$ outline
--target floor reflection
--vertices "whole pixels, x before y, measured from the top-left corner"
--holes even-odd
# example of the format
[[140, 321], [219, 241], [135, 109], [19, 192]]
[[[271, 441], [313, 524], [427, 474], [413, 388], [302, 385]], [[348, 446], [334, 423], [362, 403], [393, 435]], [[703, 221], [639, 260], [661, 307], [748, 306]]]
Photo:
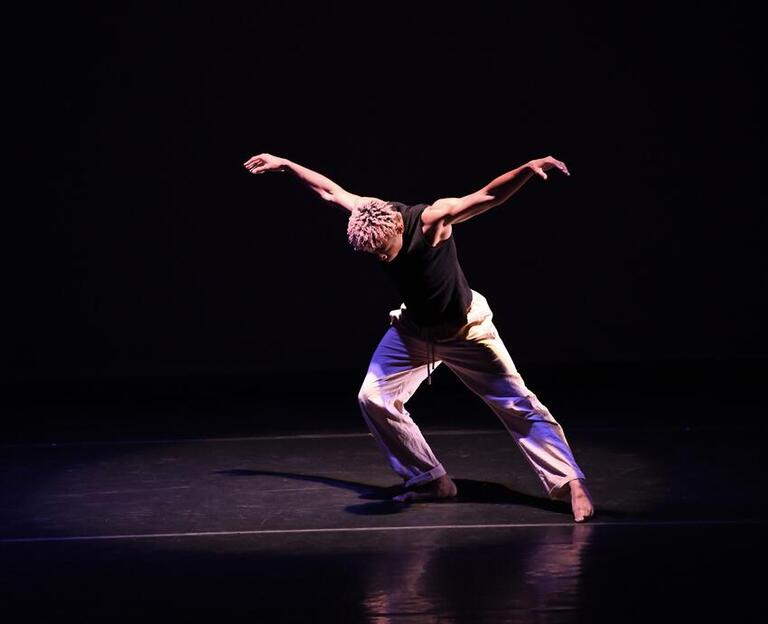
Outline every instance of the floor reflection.
[[369, 622], [376, 624], [397, 624], [405, 621], [434, 622], [504, 622], [557, 621], [559, 616], [572, 615], [580, 607], [580, 583], [584, 552], [591, 541], [592, 527], [587, 525], [500, 530], [475, 530], [475, 534], [424, 530], [422, 538], [414, 545], [413, 533], [403, 544], [404, 550], [376, 554], [368, 564], [363, 604]]

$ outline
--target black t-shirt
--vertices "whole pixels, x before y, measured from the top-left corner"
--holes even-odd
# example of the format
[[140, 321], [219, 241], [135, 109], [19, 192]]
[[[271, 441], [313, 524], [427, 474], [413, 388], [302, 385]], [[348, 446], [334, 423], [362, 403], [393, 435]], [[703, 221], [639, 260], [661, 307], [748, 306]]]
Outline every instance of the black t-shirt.
[[385, 270], [392, 278], [410, 315], [416, 323], [426, 327], [463, 319], [472, 299], [472, 293], [458, 260], [455, 242], [453, 235], [434, 248], [428, 243], [422, 231], [421, 215], [428, 204], [407, 205], [397, 202], [390, 202], [395, 209], [402, 214], [404, 223], [403, 247], [393, 261], [381, 263]]

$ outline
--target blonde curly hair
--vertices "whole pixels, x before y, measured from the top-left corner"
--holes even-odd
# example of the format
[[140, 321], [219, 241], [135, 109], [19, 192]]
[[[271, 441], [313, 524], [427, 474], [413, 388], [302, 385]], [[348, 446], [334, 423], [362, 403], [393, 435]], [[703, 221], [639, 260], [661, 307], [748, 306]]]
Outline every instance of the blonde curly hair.
[[354, 209], [349, 219], [347, 234], [349, 242], [356, 251], [374, 252], [381, 247], [393, 236], [401, 232], [402, 223], [398, 217], [399, 213], [387, 202], [376, 198], [364, 197]]

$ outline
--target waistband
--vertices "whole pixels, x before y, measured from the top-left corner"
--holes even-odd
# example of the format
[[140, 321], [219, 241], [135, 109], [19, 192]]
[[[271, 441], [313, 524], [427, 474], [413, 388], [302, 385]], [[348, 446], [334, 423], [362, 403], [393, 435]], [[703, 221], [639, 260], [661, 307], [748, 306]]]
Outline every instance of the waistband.
[[410, 329], [415, 331], [421, 339], [426, 340], [428, 353], [427, 364], [427, 384], [432, 386], [431, 377], [435, 367], [434, 345], [436, 341], [447, 340], [458, 337], [468, 325], [478, 323], [482, 318], [475, 318], [473, 307], [478, 309], [483, 318], [488, 304], [485, 297], [472, 289], [472, 299], [465, 311], [463, 317], [438, 324], [428, 326], [419, 324], [408, 316], [406, 305], [401, 305], [400, 311], [404, 316]]

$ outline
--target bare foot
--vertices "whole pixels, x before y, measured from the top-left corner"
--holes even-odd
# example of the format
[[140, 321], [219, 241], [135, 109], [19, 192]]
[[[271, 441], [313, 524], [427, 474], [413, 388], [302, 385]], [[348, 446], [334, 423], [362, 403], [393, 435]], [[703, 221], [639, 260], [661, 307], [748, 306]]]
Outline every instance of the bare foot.
[[426, 483], [413, 486], [404, 493], [394, 497], [392, 500], [398, 502], [407, 502], [434, 501], [447, 499], [455, 497], [457, 493], [457, 489], [455, 484], [446, 474], [436, 479]]
[[583, 522], [594, 515], [594, 505], [590, 493], [581, 479], [574, 479], [567, 484], [570, 490], [570, 497], [573, 514], [576, 522]]

